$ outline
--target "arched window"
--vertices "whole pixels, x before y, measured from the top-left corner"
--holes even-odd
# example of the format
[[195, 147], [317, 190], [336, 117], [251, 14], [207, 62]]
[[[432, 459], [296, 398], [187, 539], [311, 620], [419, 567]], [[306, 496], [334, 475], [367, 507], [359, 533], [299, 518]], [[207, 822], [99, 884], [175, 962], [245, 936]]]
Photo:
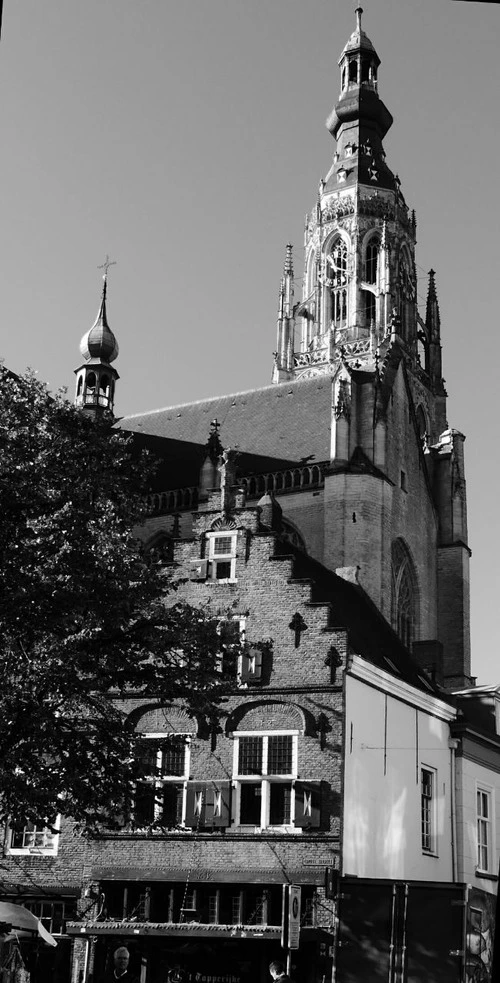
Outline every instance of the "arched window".
[[421, 404], [419, 405], [416, 412], [416, 417], [418, 433], [421, 443], [424, 448], [427, 446], [430, 439], [429, 427], [426, 415]]
[[365, 324], [368, 327], [375, 322], [376, 316], [376, 299], [374, 294], [368, 290], [362, 291], [363, 307], [363, 312]]
[[342, 91], [345, 89], [346, 85], [346, 68], [345, 65], [342, 71], [342, 78], [341, 85]]
[[418, 596], [416, 576], [413, 562], [409, 550], [403, 540], [400, 538], [395, 540], [392, 546], [392, 624], [404, 645], [409, 649], [416, 637], [417, 627], [417, 618]]
[[348, 255], [346, 242], [341, 238], [336, 238], [327, 257], [328, 269], [328, 277], [331, 288], [332, 301], [331, 306], [332, 321], [337, 327], [344, 326], [347, 322], [348, 299], [347, 286], [348, 277], [347, 272]]
[[379, 256], [380, 243], [377, 237], [372, 237], [369, 241], [366, 248], [364, 278], [365, 282], [371, 284], [376, 284], [378, 272]]
[[361, 82], [368, 82], [370, 79], [370, 62], [368, 58], [363, 58], [361, 65]]
[[293, 524], [283, 519], [280, 532], [280, 538], [290, 543], [295, 547], [306, 553], [306, 548], [304, 539]]
[[352, 59], [349, 63], [349, 83], [356, 83], [358, 78], [358, 67], [356, 59]]

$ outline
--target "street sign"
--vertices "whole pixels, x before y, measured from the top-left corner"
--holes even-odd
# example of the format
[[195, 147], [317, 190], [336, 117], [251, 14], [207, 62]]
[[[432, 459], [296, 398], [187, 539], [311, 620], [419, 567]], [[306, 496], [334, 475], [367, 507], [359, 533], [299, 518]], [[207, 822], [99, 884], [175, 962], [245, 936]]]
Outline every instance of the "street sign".
[[289, 885], [289, 909], [288, 932], [288, 945], [289, 949], [299, 949], [300, 929], [301, 905], [301, 886]]

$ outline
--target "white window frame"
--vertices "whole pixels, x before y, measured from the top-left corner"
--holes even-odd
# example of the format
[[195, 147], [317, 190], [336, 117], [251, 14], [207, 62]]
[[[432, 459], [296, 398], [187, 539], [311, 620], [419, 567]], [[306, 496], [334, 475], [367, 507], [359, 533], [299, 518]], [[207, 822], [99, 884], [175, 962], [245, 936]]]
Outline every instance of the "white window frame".
[[[420, 764], [420, 827], [421, 847], [423, 855], [437, 855], [437, 769], [426, 764]], [[424, 797], [423, 788], [423, 773], [425, 772], [431, 776], [431, 795]], [[424, 818], [424, 804], [427, 803], [426, 810], [426, 818]], [[428, 822], [428, 832], [424, 827], [424, 822]], [[427, 839], [428, 845], [423, 842]]]
[[42, 843], [27, 843], [22, 846], [12, 846], [14, 838], [20, 834], [16, 831], [9, 828], [8, 833], [8, 844], [5, 851], [9, 855], [40, 856], [57, 856], [59, 843], [59, 835], [60, 817], [58, 816], [54, 827], [57, 831], [53, 834], [48, 827], [30, 823], [25, 826], [21, 833], [22, 836], [27, 838], [32, 837], [42, 837]]
[[[221, 530], [207, 533], [208, 547], [209, 574], [208, 579], [214, 582], [221, 583], [236, 582], [236, 569], [237, 547], [238, 534], [237, 531], [227, 530]], [[229, 577], [217, 578], [217, 563], [230, 563], [230, 573]], [[216, 552], [216, 541], [223, 539], [230, 539], [230, 549], [226, 552], [222, 553]]]
[[[140, 740], [149, 740], [158, 742], [156, 762], [158, 770], [161, 766], [162, 756], [161, 742], [171, 738], [179, 738], [185, 740], [184, 759], [184, 769], [181, 775], [156, 774], [152, 776], [146, 776], [141, 780], [141, 784], [153, 786], [156, 792], [161, 792], [165, 785], [182, 785], [181, 825], [184, 825], [186, 810], [186, 800], [187, 782], [190, 773], [191, 745], [192, 734], [186, 733], [145, 732], [137, 735]], [[158, 799], [154, 804], [154, 821], [160, 820], [162, 809], [159, 794]]]
[[[298, 730], [261, 730], [257, 731], [239, 731], [234, 734], [233, 768], [234, 786], [236, 790], [235, 817], [235, 825], [258, 830], [271, 829], [278, 829], [293, 832], [302, 832], [294, 827], [295, 813], [295, 794], [294, 783], [297, 778], [298, 762]], [[268, 737], [288, 736], [292, 738], [292, 767], [290, 773], [267, 775], [268, 745]], [[239, 748], [240, 738], [261, 738], [263, 742], [262, 755], [262, 770], [260, 774], [252, 775], [239, 775]], [[270, 823], [270, 788], [271, 784], [289, 784], [291, 789], [290, 804], [290, 819], [289, 823], [277, 825]], [[261, 788], [261, 810], [260, 821], [258, 825], [241, 822], [241, 789], [244, 784], [259, 784]]]
[[[477, 861], [476, 872], [481, 873], [496, 873], [493, 868], [495, 851], [494, 834], [495, 827], [494, 820], [494, 792], [493, 788], [482, 783], [476, 783], [476, 835]], [[483, 810], [484, 802], [487, 802], [487, 809], [488, 815], [485, 815]]]
[[[221, 619], [218, 625], [218, 633], [222, 635], [223, 626], [229, 623], [237, 623], [239, 627], [240, 642], [243, 646], [245, 640], [246, 624], [246, 620], [245, 616], [235, 615], [225, 619]], [[235, 670], [235, 678], [237, 683], [239, 684], [242, 670], [242, 657], [240, 654], [237, 659]], [[222, 655], [218, 659], [218, 670], [222, 671], [223, 666]]]

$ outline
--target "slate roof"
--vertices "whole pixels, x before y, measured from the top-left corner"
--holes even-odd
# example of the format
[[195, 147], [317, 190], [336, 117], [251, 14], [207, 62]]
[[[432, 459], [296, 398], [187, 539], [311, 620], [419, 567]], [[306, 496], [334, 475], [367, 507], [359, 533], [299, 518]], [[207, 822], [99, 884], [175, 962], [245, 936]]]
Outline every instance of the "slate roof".
[[[219, 433], [222, 445], [236, 449], [243, 455], [267, 461], [268, 466], [262, 470], [278, 469], [293, 464], [328, 461], [330, 457], [330, 427], [332, 388], [330, 376], [322, 375], [312, 379], [300, 380], [168, 407], [122, 418], [117, 424], [121, 429], [165, 441], [162, 449], [167, 453], [177, 451], [178, 456], [192, 456], [195, 450], [187, 445], [205, 446], [210, 432], [210, 422], [216, 418], [221, 425]], [[158, 451], [162, 445], [155, 441]]]

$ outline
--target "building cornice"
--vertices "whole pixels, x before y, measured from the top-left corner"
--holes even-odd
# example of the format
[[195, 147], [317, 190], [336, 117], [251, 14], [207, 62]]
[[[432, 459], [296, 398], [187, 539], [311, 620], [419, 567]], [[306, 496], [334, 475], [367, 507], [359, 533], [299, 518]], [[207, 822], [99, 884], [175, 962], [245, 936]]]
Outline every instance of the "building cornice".
[[365, 660], [361, 656], [353, 655], [348, 668], [348, 674], [385, 693], [422, 711], [448, 722], [455, 720], [457, 715], [456, 709], [434, 695], [425, 693]]

